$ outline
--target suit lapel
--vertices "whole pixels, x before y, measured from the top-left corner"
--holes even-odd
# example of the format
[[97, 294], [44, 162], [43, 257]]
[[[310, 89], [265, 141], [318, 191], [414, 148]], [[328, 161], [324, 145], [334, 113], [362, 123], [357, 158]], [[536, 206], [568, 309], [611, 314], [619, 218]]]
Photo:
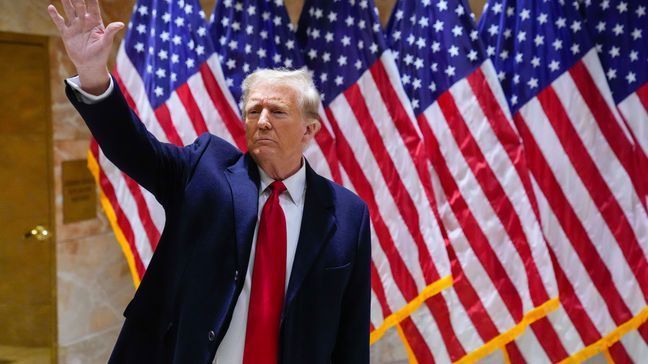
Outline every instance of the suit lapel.
[[233, 201], [234, 218], [237, 254], [237, 266], [240, 271], [245, 272], [247, 269], [254, 231], [257, 219], [259, 190], [258, 192], [259, 180], [259, 175], [256, 165], [251, 159], [248, 154], [245, 154], [233, 165], [227, 168], [225, 175], [230, 185]]
[[291, 273], [284, 306], [284, 313], [290, 305], [300, 288], [309, 270], [324, 244], [335, 230], [336, 226], [333, 205], [333, 191], [324, 178], [316, 174], [307, 163], [306, 168], [306, 177], [307, 187], [303, 214], [299, 238]]

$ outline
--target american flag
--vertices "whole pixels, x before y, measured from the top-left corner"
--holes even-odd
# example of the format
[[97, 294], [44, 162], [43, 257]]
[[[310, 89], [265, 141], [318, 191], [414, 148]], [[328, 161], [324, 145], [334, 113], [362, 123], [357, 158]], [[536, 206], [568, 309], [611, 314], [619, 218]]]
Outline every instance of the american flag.
[[[294, 29], [282, 1], [269, 1], [249, 0], [241, 1], [223, 0], [216, 3], [210, 20], [209, 31], [223, 68], [226, 84], [236, 100], [240, 100], [242, 92], [240, 87], [245, 76], [260, 68], [277, 68], [296, 69], [305, 67], [302, 55], [297, 45]], [[341, 182], [341, 178], [332, 134], [328, 125], [324, 124], [316, 137], [316, 143], [312, 143], [305, 152], [306, 157], [313, 168], [322, 175]]]
[[[513, 119], [522, 139], [545, 235], [551, 251], [562, 307], [547, 316], [559, 334], [563, 355], [580, 361], [612, 345], [622, 335], [638, 327], [647, 318], [648, 268], [646, 261], [648, 242], [646, 211], [641, 201], [641, 177], [634, 168], [636, 156], [630, 135], [618, 115], [595, 48], [587, 33], [586, 27], [575, 6], [564, 1], [490, 0], [480, 21], [479, 30], [496, 70], [513, 114]], [[507, 347], [507, 353], [513, 361], [549, 362], [555, 359], [543, 347], [542, 339], [528, 331], [512, 345]], [[621, 344], [610, 347], [610, 356], [621, 361], [646, 349], [642, 341], [639, 346], [626, 350]]]
[[644, 66], [648, 58], [648, 4], [639, 2], [616, 0], [590, 1], [582, 1], [581, 11], [585, 16], [587, 28], [593, 39], [611, 89], [614, 101], [635, 137], [644, 155], [648, 153], [648, 67]]
[[[202, 11], [198, 0], [161, 1], [147, 0], [138, 0], [134, 7], [127, 33], [120, 47], [113, 74], [132, 108], [153, 135], [162, 141], [182, 145], [190, 144], [200, 133], [209, 132], [221, 136], [240, 148], [245, 149], [244, 131], [234, 99], [224, 86], [225, 80], [212, 45]], [[163, 209], [153, 196], [120, 171], [103, 154], [96, 143], [92, 141], [89, 156], [89, 165], [100, 187], [102, 203], [131, 269], [134, 282], [137, 287], [150, 260], [164, 226], [165, 218]]]
[[460, 0], [423, 1], [401, 0], [397, 4], [388, 27], [390, 47], [394, 50], [404, 87], [411, 101], [424, 137], [425, 147], [438, 178], [438, 189], [444, 192], [438, 200], [442, 219], [450, 237], [449, 252], [454, 280], [453, 289], [445, 295], [457, 318], [447, 326], [422, 313], [413, 317], [420, 331], [434, 326], [444, 340], [436, 340], [430, 334], [423, 343], [410, 340], [412, 351], [417, 360], [423, 362], [448, 362], [462, 359], [469, 362], [497, 349], [503, 340], [511, 340], [533, 322], [533, 330], [549, 343], [557, 337], [544, 315], [558, 307], [558, 294], [550, 259], [534, 208], [531, 187], [521, 142], [508, 112], [508, 108], [491, 61], [487, 59], [469, 10]]
[[372, 301], [371, 316], [372, 342], [376, 341], [390, 326], [415, 327], [408, 315], [423, 303], [436, 314], [449, 318], [447, 304], [436, 293], [451, 284], [448, 260], [443, 244], [445, 234], [438, 220], [430, 177], [422, 147], [422, 138], [400, 80], [391, 52], [387, 49], [373, 1], [305, 1], [297, 34], [308, 66], [312, 71], [323, 98], [323, 118], [333, 129], [339, 161], [346, 176], [345, 185], [358, 193], [369, 205], [372, 224]]

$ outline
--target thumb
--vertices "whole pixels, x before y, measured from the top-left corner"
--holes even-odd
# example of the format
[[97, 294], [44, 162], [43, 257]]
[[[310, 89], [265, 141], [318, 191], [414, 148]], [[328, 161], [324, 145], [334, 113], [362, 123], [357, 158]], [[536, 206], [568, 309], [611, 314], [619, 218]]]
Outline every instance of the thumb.
[[107, 41], [112, 42], [117, 32], [124, 28], [124, 23], [120, 22], [114, 22], [107, 25], [104, 32], [105, 32], [104, 36], [105, 36]]

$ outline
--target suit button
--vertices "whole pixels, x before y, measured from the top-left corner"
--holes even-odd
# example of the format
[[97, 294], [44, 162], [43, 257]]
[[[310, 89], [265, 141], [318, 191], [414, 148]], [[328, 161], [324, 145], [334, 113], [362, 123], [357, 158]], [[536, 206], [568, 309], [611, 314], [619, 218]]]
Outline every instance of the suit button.
[[208, 336], [208, 340], [211, 342], [215, 341], [215, 332], [213, 331], [209, 331]]
[[238, 280], [239, 272], [237, 269], [235, 272], [234, 280], [236, 281]]

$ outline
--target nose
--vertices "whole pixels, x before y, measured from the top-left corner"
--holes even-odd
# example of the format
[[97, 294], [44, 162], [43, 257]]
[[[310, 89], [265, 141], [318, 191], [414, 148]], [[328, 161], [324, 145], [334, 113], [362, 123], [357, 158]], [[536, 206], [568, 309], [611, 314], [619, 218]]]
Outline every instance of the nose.
[[269, 120], [269, 112], [267, 109], [263, 109], [259, 117], [258, 126], [261, 129], [270, 129], [272, 126]]

